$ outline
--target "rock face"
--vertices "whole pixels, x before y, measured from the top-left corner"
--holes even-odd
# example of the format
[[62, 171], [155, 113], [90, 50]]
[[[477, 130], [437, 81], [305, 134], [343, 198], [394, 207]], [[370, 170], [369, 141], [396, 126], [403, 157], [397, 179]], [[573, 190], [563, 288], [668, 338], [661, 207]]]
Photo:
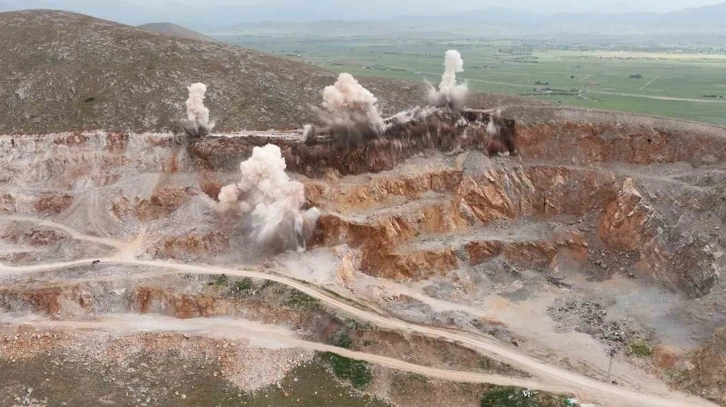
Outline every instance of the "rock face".
[[[631, 253], [634, 274], [695, 297], [706, 295], [718, 282], [724, 266], [723, 229], [715, 229], [726, 214], [722, 184], [724, 177], [717, 167], [678, 168], [677, 162], [708, 151], [700, 160], [723, 160], [723, 133], [707, 126], [684, 129], [681, 124], [653, 129], [641, 124], [569, 123], [516, 125], [519, 158], [487, 158], [485, 138], [479, 138], [477, 120], [461, 126], [456, 116], [442, 114], [394, 126], [384, 137], [356, 147], [324, 142], [304, 143], [293, 136], [276, 137], [274, 132], [243, 137], [205, 137], [185, 146], [174, 146], [170, 134], [68, 133], [46, 136], [3, 137], [0, 141], [10, 154], [2, 158], [8, 173], [7, 185], [18, 186], [45, 180], [68, 189], [57, 195], [27, 193], [18, 188], [2, 196], [3, 213], [43, 212], [74, 219], [83, 212], [73, 208], [98, 200], [101, 214], [77, 220], [98, 233], [112, 233], [135, 222], [146, 223], [171, 217], [186, 207], [210, 211], [209, 200], [228, 179], [219, 175], [235, 172], [240, 161], [246, 159], [254, 146], [273, 142], [281, 146], [289, 171], [304, 174], [309, 204], [325, 208], [312, 242], [319, 246], [348, 244], [361, 250], [360, 267], [372, 275], [403, 279], [440, 275], [464, 264], [475, 265], [498, 256], [554, 271], [564, 249], [579, 259], [594, 244], [622, 254]], [[183, 235], [197, 227], [188, 217], [179, 232], [146, 246], [152, 252], [177, 259], [185, 250], [200, 256], [222, 247], [236, 231], [212, 226]], [[497, 222], [515, 222], [526, 218], [543, 227], [508, 236], [497, 232], [477, 233], [482, 228], [493, 228]], [[580, 230], [558, 230], [551, 220], [563, 217], [594, 223], [596, 236]], [[175, 179], [171, 185], [160, 186], [161, 179]], [[713, 224], [706, 228], [694, 228], [700, 222]], [[97, 190], [71, 186], [90, 185]], [[106, 187], [123, 185], [118, 191]], [[662, 167], [632, 167], [643, 164]]]
[[608, 205], [599, 225], [599, 237], [612, 248], [620, 250], [633, 251], [637, 250], [643, 246], [644, 226], [649, 217], [650, 208], [642, 203], [642, 196], [634, 186], [632, 178], [627, 178], [618, 194], [617, 198]]
[[698, 394], [709, 399], [722, 404], [726, 404], [726, 327], [721, 327], [714, 335], [710, 342], [693, 356], [692, 361], [693, 367], [687, 374], [688, 377], [686, 386]]

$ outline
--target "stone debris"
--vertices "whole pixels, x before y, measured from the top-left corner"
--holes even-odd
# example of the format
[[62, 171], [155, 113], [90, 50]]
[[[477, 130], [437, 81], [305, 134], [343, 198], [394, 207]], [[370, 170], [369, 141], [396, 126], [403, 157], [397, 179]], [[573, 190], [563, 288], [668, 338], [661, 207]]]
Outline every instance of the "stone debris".
[[612, 320], [608, 318], [607, 307], [600, 301], [571, 296], [564, 299], [557, 299], [548, 309], [548, 313], [557, 323], [557, 332], [568, 332], [573, 331], [588, 334], [605, 343], [610, 349], [620, 353], [626, 350], [628, 344], [635, 339], [643, 339], [649, 337], [648, 333], [634, 320], [630, 318], [623, 318]]

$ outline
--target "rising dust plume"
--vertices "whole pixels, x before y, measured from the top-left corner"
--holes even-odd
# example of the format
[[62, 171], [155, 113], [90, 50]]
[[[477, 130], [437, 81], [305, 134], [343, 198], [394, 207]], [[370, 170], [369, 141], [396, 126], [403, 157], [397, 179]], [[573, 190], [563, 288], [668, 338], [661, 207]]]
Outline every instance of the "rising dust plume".
[[341, 73], [334, 85], [328, 86], [323, 90], [323, 96], [322, 109], [316, 107], [315, 109], [320, 117], [330, 128], [332, 133], [336, 135], [338, 140], [350, 144], [355, 144], [366, 139], [372, 138], [381, 134], [384, 128], [384, 122], [379, 112], [377, 104], [377, 98], [351, 75], [347, 73]]
[[433, 105], [439, 107], [448, 107], [454, 110], [459, 110], [465, 106], [465, 101], [468, 94], [468, 87], [466, 83], [460, 84], [456, 84], [456, 73], [464, 71], [463, 66], [464, 62], [459, 52], [455, 50], [448, 50], [445, 54], [445, 69], [438, 90], [429, 83], [429, 102]]
[[204, 102], [207, 88], [205, 84], [201, 83], [195, 83], [188, 87], [189, 96], [186, 102], [187, 112], [187, 117], [180, 122], [187, 135], [191, 137], [199, 137], [208, 135], [212, 130], [214, 126], [214, 122], [209, 122], [209, 109], [204, 106]]
[[301, 251], [305, 249], [307, 239], [311, 233], [320, 214], [317, 208], [302, 210], [306, 198], [303, 183], [291, 180], [285, 172], [286, 164], [278, 145], [268, 144], [263, 147], [255, 147], [251, 157], [240, 164], [242, 176], [240, 181], [223, 187], [218, 195], [220, 212], [238, 215], [254, 240], [261, 245], [278, 249], [288, 249], [293, 248]]

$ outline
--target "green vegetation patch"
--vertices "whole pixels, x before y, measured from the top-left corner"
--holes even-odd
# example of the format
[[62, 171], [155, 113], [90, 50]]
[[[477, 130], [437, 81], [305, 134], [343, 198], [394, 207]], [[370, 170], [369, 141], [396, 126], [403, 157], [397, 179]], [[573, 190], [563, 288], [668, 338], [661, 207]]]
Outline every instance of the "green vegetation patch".
[[324, 354], [324, 358], [329, 361], [333, 369], [334, 374], [340, 379], [350, 381], [355, 388], [361, 389], [367, 386], [372, 381], [372, 373], [369, 364], [363, 361], [351, 359], [329, 352]]
[[556, 45], [535, 40], [522, 42], [502, 40], [482, 41], [467, 41], [447, 39], [432, 40], [428, 38], [403, 40], [399, 38], [329, 38], [325, 40], [239, 36], [227, 39], [241, 45], [280, 55], [294, 54], [296, 59], [337, 72], [347, 72], [357, 77], [380, 77], [421, 81], [425, 79], [437, 81], [441, 74], [444, 54], [447, 49], [455, 48], [461, 52], [465, 63], [465, 71], [457, 74], [457, 80], [466, 80], [473, 91], [531, 96], [543, 101], [591, 108], [649, 114], [726, 125], [726, 86], [726, 55], [705, 53], [703, 49], [694, 49], [690, 52], [656, 46], [625, 48], [628, 52], [601, 50], [602, 46], [596, 42], [581, 46], [579, 51], [572, 50], [568, 45]]
[[296, 290], [294, 290], [290, 295], [287, 305], [295, 308], [308, 309], [316, 308], [319, 304], [319, 300], [316, 299], [306, 294]]
[[496, 387], [485, 394], [480, 403], [481, 407], [560, 407], [567, 406], [567, 398], [563, 396], [553, 395], [518, 388], [506, 387]]
[[236, 291], [240, 292], [247, 291], [253, 288], [253, 283], [251, 279], [249, 278], [245, 278], [240, 281], [235, 282], [233, 286]]
[[352, 341], [350, 337], [348, 332], [340, 332], [333, 338], [332, 343], [333, 345], [339, 347], [347, 349], [350, 349], [352, 345]]
[[291, 371], [281, 382], [281, 387], [271, 385], [254, 392], [243, 392], [217, 373], [222, 369], [215, 360], [182, 356], [179, 352], [157, 353], [138, 352], [130, 355], [124, 364], [102, 363], [76, 358], [70, 360], [63, 354], [54, 351], [50, 354], [13, 362], [0, 358], [0, 406], [18, 405], [16, 397], [27, 398], [24, 405], [73, 406], [101, 406], [100, 400], [108, 400], [119, 406], [131, 406], [144, 404], [156, 407], [188, 407], [207, 406], [230, 407], [319, 407], [324, 406], [357, 407], [389, 407], [389, 403], [353, 390], [349, 384], [337, 382], [325, 363], [319, 362], [299, 366]]
[[229, 278], [226, 274], [222, 274], [218, 276], [217, 276], [213, 279], [212, 284], [216, 286], [224, 287], [228, 286], [229, 282]]
[[652, 355], [653, 351], [651, 347], [643, 340], [637, 340], [630, 343], [630, 348], [631, 354], [642, 357], [648, 357]]

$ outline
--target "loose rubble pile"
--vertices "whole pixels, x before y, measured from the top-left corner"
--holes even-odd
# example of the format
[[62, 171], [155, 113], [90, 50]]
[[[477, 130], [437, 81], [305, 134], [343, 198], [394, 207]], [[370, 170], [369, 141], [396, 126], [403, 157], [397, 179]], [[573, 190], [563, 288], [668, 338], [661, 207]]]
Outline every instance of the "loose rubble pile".
[[633, 318], [623, 318], [611, 320], [607, 317], [608, 307], [601, 302], [579, 297], [571, 296], [564, 299], [556, 299], [553, 305], [548, 308], [548, 313], [558, 324], [557, 329], [561, 332], [575, 331], [588, 334], [605, 343], [612, 352], [621, 353], [626, 351], [630, 343], [637, 339], [646, 339], [651, 336]]

